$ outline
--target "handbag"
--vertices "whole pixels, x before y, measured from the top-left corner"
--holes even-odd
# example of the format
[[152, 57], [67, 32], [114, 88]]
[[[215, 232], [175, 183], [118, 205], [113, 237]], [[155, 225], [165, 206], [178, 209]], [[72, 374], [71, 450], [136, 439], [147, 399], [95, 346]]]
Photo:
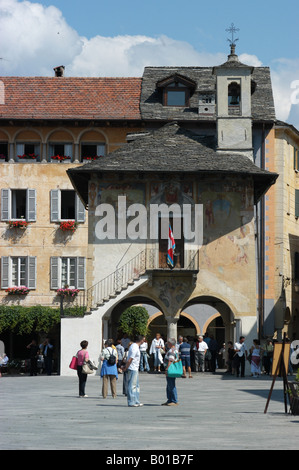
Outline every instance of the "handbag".
[[173, 361], [170, 365], [167, 370], [167, 377], [176, 378], [181, 377], [183, 374], [183, 369], [182, 362], [180, 359], [177, 361]]
[[84, 362], [82, 368], [82, 373], [87, 374], [92, 374], [94, 372], [94, 368], [90, 362], [91, 361], [86, 361], [88, 362]]
[[69, 365], [69, 369], [70, 368], [74, 370], [77, 370], [78, 360], [77, 356], [73, 356], [73, 357]]

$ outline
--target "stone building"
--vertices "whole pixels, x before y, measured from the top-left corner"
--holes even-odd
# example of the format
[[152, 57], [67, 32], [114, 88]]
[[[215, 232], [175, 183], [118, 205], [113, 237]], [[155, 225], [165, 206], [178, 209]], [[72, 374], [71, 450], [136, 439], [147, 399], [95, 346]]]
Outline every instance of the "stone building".
[[[128, 305], [143, 304], [149, 310], [152, 335], [158, 330], [165, 335], [213, 333], [219, 342], [236, 339], [242, 333], [251, 341], [256, 336], [276, 335], [279, 339], [284, 329], [293, 338], [298, 332], [297, 310], [298, 246], [297, 240], [298, 198], [297, 182], [299, 135], [297, 129], [276, 120], [269, 67], [250, 67], [239, 62], [233, 44], [227, 62], [217, 67], [146, 67], [141, 78], [114, 79], [98, 78], [67, 78], [63, 72], [52, 78], [3, 77], [6, 93], [5, 105], [1, 105], [0, 147], [5, 160], [1, 165], [1, 256], [2, 260], [1, 303], [60, 305], [56, 290], [71, 278], [81, 281], [79, 297], [88, 308], [83, 318], [61, 318], [61, 374], [68, 374], [69, 359], [82, 339], [88, 339], [90, 354], [97, 362], [104, 338], [117, 336], [119, 315]], [[29, 273], [37, 273], [27, 296], [17, 298], [6, 294], [5, 289], [17, 284], [16, 267], [21, 273], [23, 264], [29, 282], [33, 280]], [[57, 224], [65, 220], [60, 211], [66, 209], [62, 200], [72, 192], [72, 219], [78, 222], [75, 232], [67, 236]], [[22, 216], [30, 222], [26, 229], [17, 233], [7, 226], [9, 219], [18, 219], [17, 201], [23, 197], [27, 197]], [[163, 235], [169, 221], [175, 236], [175, 267], [171, 270], [166, 260], [168, 241]], [[22, 164], [19, 156], [30, 152], [39, 154], [40, 162]], [[50, 157], [61, 154], [72, 157], [55, 165]], [[84, 164], [83, 157], [92, 156], [102, 156]], [[160, 211], [151, 218], [151, 207], [160, 207]], [[169, 211], [170, 205], [175, 205], [175, 212]]]

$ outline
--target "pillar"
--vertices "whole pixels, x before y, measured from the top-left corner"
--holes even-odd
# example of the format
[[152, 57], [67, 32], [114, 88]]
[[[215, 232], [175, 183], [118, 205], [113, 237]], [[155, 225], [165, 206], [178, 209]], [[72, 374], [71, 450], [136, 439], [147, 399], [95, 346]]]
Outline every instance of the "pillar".
[[166, 318], [167, 322], [167, 341], [169, 338], [173, 338], [177, 339], [177, 323], [179, 319], [178, 317], [167, 316]]

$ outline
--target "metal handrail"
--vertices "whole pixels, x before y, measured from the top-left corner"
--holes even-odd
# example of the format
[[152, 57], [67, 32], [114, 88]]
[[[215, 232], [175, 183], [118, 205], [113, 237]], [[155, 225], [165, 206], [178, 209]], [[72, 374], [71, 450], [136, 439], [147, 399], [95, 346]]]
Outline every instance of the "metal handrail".
[[[122, 266], [118, 268], [113, 272], [89, 288], [86, 293], [87, 306], [91, 308], [118, 294], [131, 283], [139, 279], [141, 275], [148, 271], [156, 269], [168, 269], [159, 266], [159, 250], [156, 248], [148, 248], [138, 253], [135, 257], [134, 257]], [[195, 271], [199, 269], [199, 250], [187, 250], [186, 253], [190, 253], [189, 262], [186, 268], [174, 268], [174, 271]]]

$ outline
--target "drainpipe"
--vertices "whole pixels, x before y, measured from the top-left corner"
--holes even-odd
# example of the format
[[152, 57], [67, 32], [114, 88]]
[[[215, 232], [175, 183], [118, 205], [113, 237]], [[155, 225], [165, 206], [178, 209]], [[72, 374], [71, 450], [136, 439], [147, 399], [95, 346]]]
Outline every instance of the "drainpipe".
[[[265, 200], [265, 196], [263, 196], [260, 202], [260, 242], [259, 275], [259, 336], [258, 334], [260, 340], [263, 333], [264, 323], [264, 314], [265, 278]], [[261, 169], [265, 169], [265, 125], [263, 124], [262, 136], [261, 155], [261, 161], [260, 163]]]

